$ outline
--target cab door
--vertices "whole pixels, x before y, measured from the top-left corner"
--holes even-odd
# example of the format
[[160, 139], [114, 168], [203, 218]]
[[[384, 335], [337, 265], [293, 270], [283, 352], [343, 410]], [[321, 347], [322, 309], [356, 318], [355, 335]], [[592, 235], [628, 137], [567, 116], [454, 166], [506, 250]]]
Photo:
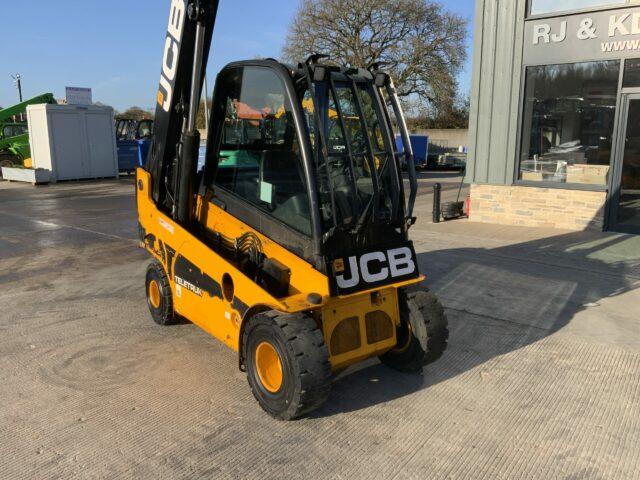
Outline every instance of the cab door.
[[216, 216], [216, 209], [224, 211], [242, 223], [254, 229], [303, 259], [309, 259], [313, 254], [314, 225], [319, 225], [316, 212], [315, 171], [311, 163], [308, 133], [297, 98], [285, 69], [276, 62], [243, 62], [226, 67], [220, 74], [216, 84], [201, 192], [205, 190], [212, 193], [210, 206], [207, 210], [208, 218], [199, 219], [203, 224], [211, 226], [220, 221]]
[[[311, 250], [311, 211], [304, 160], [298, 128], [294, 120], [291, 97], [286, 87], [286, 80], [268, 65], [238, 65], [225, 68], [219, 75], [213, 103], [219, 107], [213, 109], [204, 170], [201, 175], [196, 217], [201, 228], [180, 247], [175, 261], [174, 276], [177, 309], [195, 323], [231, 347], [237, 349], [239, 330], [242, 319], [251, 306], [272, 302], [271, 296], [256, 283], [255, 274], [246, 268], [245, 253], [228, 252], [219, 242], [224, 241], [227, 249], [248, 233], [261, 234], [255, 245], [266, 258], [275, 258], [289, 267], [296, 263], [289, 251], [301, 257]], [[302, 269], [292, 268], [293, 283], [302, 284]], [[281, 246], [288, 250], [273, 253]]]

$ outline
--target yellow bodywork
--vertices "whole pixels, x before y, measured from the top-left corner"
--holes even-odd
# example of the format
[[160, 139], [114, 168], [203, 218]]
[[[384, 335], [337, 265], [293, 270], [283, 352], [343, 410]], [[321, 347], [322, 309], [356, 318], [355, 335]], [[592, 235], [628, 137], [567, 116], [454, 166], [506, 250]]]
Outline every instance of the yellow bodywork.
[[[151, 178], [149, 173], [139, 167], [136, 178], [138, 216], [144, 237], [141, 245], [162, 264], [168, 275], [173, 295], [173, 306], [176, 313], [191, 321], [236, 351], [240, 349], [242, 326], [253, 314], [266, 310], [275, 310], [283, 313], [310, 312], [321, 327], [329, 351], [332, 368], [340, 369], [370, 357], [382, 354], [396, 345], [396, 327], [399, 323], [397, 289], [421, 282], [423, 277], [346, 296], [330, 297], [329, 279], [310, 264], [216, 206], [198, 197], [196, 215], [207, 232], [217, 232], [229, 238], [236, 238], [251, 231], [261, 240], [263, 252], [267, 257], [276, 259], [291, 270], [289, 297], [275, 298], [202, 241], [159, 210], [151, 198]], [[175, 269], [176, 259], [180, 256], [188, 259], [197, 271], [219, 286], [223, 285], [223, 276], [232, 279], [234, 292], [231, 299], [225, 293], [210, 295], [171, 274]], [[320, 294], [321, 304], [308, 303], [307, 298], [310, 293]], [[176, 254], [170, 256], [166, 253], [170, 250]]]
[[320, 310], [325, 341], [329, 349], [331, 363], [334, 368], [342, 368], [370, 357], [378, 355], [396, 346], [396, 328], [398, 316], [397, 290], [393, 286], [368, 294], [358, 294], [347, 297], [333, 299]]

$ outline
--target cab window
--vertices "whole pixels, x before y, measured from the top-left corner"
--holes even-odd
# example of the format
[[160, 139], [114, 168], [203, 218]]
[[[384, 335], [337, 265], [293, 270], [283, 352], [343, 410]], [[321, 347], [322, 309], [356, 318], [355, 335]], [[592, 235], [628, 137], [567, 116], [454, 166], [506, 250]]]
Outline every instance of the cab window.
[[142, 139], [151, 138], [153, 134], [153, 120], [141, 120], [138, 125], [137, 134], [137, 138]]
[[125, 141], [128, 140], [135, 140], [136, 121], [127, 119], [122, 119], [118, 121], [116, 128], [116, 136], [117, 140]]
[[28, 129], [26, 125], [9, 125], [4, 127], [2, 134], [3, 138], [8, 138], [21, 135], [28, 133]]
[[[317, 173], [321, 220], [325, 232], [335, 225], [352, 224], [358, 221], [374, 195], [374, 177], [377, 181], [379, 192], [376, 214], [380, 220], [388, 221], [399, 211], [394, 199], [399, 188], [393, 167], [393, 158], [387, 150], [381, 128], [382, 113], [377, 105], [374, 90], [365, 83], [356, 83], [335, 78], [331, 84], [325, 81], [315, 83], [312, 90], [308, 88], [303, 98], [302, 105], [311, 135], [312, 145], [317, 149], [315, 138], [317, 129], [316, 118], [320, 119], [327, 145], [328, 162], [317, 166]], [[320, 109], [316, 116], [315, 105]]]
[[247, 202], [292, 228], [307, 235], [311, 234], [310, 210], [307, 190], [305, 186], [299, 139], [296, 133], [291, 106], [281, 79], [270, 69], [258, 67], [232, 68], [223, 73], [219, 81], [220, 92], [216, 97], [224, 110], [220, 149], [213, 187], [222, 188]]

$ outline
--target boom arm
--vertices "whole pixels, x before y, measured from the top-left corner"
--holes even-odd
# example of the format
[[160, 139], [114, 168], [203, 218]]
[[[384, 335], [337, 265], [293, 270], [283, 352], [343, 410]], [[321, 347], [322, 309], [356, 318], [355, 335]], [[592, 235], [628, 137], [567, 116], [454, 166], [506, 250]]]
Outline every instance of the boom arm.
[[14, 117], [23, 113], [26, 111], [27, 106], [31, 105], [40, 104], [55, 104], [56, 102], [54, 97], [52, 93], [47, 93], [30, 99], [23, 102], [4, 109], [0, 109], [0, 123], [11, 121], [13, 116]]
[[200, 138], [196, 125], [196, 120], [218, 6], [218, 0], [171, 0], [168, 28], [165, 42], [160, 83], [158, 91], [153, 140], [146, 166], [152, 177], [152, 192], [155, 202], [169, 211], [174, 219], [181, 223], [189, 222], [192, 214], [198, 153]]

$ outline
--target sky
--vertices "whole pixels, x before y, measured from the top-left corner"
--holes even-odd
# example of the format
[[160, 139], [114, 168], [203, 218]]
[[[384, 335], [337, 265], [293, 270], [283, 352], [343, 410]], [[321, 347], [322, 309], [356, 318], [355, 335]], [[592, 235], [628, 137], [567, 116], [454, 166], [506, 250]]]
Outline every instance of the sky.
[[[0, 106], [9, 106], [18, 102], [18, 94], [11, 76], [19, 72], [23, 79], [23, 94], [25, 99], [50, 91], [58, 98], [64, 98], [65, 86], [92, 87], [94, 101], [110, 105], [121, 111], [133, 105], [153, 109], [159, 77], [162, 53], [168, 19], [169, 0], [25, 0], [8, 2], [4, 0], [2, 10], [3, 26], [3, 39], [0, 43]], [[298, 4], [298, 0], [221, 0], [208, 71], [211, 80], [223, 66], [231, 61], [254, 58], [258, 56], [279, 58], [289, 25]], [[468, 62], [459, 79], [461, 93], [467, 94], [470, 88], [472, 31], [475, 0], [439, 0], [446, 8], [468, 20]]]

